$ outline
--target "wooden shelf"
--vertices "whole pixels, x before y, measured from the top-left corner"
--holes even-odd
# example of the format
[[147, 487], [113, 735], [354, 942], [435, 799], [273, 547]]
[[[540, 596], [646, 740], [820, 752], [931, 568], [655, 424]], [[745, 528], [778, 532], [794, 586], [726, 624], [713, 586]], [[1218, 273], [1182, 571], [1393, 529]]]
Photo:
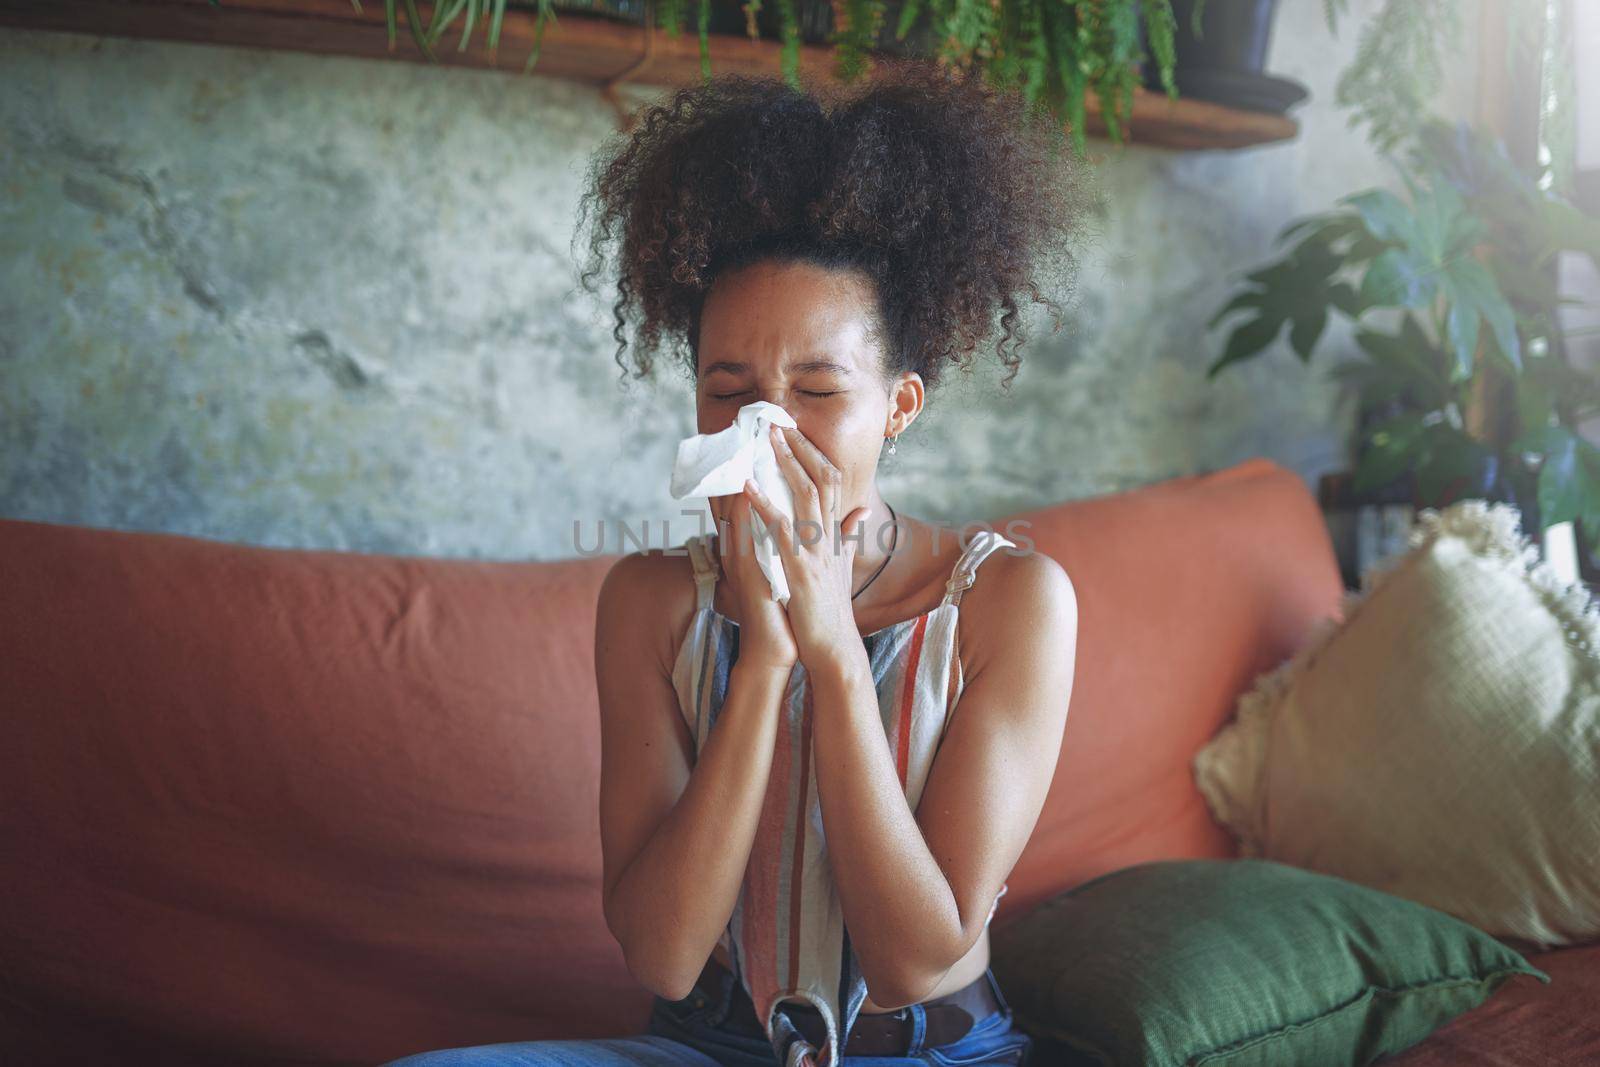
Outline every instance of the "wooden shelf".
[[[364, 0], [362, 13], [356, 12], [349, 0], [222, 0], [218, 7], [205, 0], [0, 0], [0, 25], [87, 34], [158, 39], [428, 62], [411, 38], [401, 6], [395, 51], [389, 50], [383, 0]], [[603, 87], [625, 82], [659, 86], [687, 85], [700, 78], [699, 42], [691, 27], [675, 38], [665, 32], [582, 13], [562, 11], [547, 28], [534, 74], [564, 78]], [[1171, 100], [1159, 93], [1140, 91], [1134, 104], [1130, 139], [1133, 143], [1182, 149], [1227, 149], [1294, 139], [1299, 124], [1288, 116], [1236, 109], [1198, 100]], [[502, 27], [498, 61], [487, 52], [481, 24], [467, 50], [459, 52], [460, 20], [443, 36], [433, 51], [441, 65], [488, 68], [519, 75], [532, 48], [535, 13], [529, 8], [508, 9]], [[779, 74], [779, 43], [720, 33], [711, 38], [712, 73]], [[832, 75], [832, 49], [808, 44], [801, 49], [801, 70], [825, 78]], [[1106, 129], [1091, 96], [1088, 132], [1101, 137]], [[433, 4], [418, 1], [424, 25], [431, 19]]]

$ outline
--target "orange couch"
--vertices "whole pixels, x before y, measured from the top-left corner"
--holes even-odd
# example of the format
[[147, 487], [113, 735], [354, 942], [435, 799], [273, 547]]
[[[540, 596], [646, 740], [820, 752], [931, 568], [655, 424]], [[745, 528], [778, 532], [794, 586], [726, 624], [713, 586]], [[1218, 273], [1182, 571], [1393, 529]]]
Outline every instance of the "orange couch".
[[[507, 1040], [642, 1032], [651, 996], [631, 978], [601, 916], [597, 807], [599, 739], [591, 644], [597, 589], [614, 556], [555, 562], [485, 562], [262, 548], [183, 537], [0, 519], [0, 693], [7, 733], [0, 747], [0, 849], [6, 867], [0, 937], [0, 1060], [23, 1064], [372, 1064], [416, 1050]], [[1225, 470], [1028, 512], [1028, 535], [1075, 577], [1081, 616], [1077, 677], [1059, 770], [1043, 816], [1001, 902], [997, 925], [1084, 879], [1145, 859], [1235, 855], [1193, 786], [1189, 763], [1255, 676], [1290, 655], [1316, 618], [1336, 611], [1342, 588], [1322, 517], [1298, 475], [1262, 458]], [[1486, 1005], [1406, 1054], [1405, 1064], [1532, 1064], [1544, 1034], [1600, 1054], [1588, 1007], [1600, 1001], [1600, 946], [1534, 956], [1552, 985], [1514, 980]]]

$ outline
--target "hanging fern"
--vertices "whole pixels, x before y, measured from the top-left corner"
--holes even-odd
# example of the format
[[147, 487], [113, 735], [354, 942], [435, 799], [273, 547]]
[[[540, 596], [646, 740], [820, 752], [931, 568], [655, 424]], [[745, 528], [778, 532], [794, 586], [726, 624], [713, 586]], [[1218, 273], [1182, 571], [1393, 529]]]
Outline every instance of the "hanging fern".
[[798, 15], [795, 9], [795, 0], [778, 0], [781, 45], [780, 56], [780, 64], [784, 81], [793, 86], [799, 86], [799, 61], [801, 41], [798, 22]]
[[[1349, 125], [1368, 127], [1368, 139], [1377, 150], [1386, 153], [1414, 140], [1431, 115], [1431, 105], [1441, 91], [1450, 54], [1461, 45], [1463, 7], [1459, 0], [1390, 0], [1362, 27], [1353, 61], [1341, 74], [1336, 85], [1336, 103], [1351, 110]], [[1547, 0], [1509, 0], [1508, 66], [1515, 66], [1514, 52], [1543, 37], [1544, 23], [1553, 8]], [[1330, 31], [1337, 34], [1339, 17], [1348, 13], [1351, 0], [1324, 0], [1324, 14]]]
[[[1381, 152], [1388, 152], [1414, 137], [1443, 83], [1442, 50], [1459, 44], [1461, 32], [1459, 0], [1391, 0], [1362, 28], [1353, 62], [1342, 72], [1336, 87], [1336, 103], [1351, 110], [1350, 126], [1368, 125], [1370, 142]], [[1330, 29], [1337, 32], [1337, 15], [1345, 13], [1350, 0], [1324, 0]]]
[[657, 26], [672, 35], [677, 36], [681, 34], [683, 19], [683, 8], [684, 0], [657, 0], [656, 9], [658, 21]]
[[706, 81], [710, 80], [712, 76], [709, 35], [710, 7], [711, 0], [699, 0], [698, 21], [699, 51], [702, 79]]
[[[1176, 22], [1169, 4], [1154, 5], [1147, 16], [1146, 31], [1151, 57], [1155, 60], [1162, 86], [1169, 96], [1176, 98], [1177, 92], [1173, 72], [1176, 62]], [[1204, 0], [1194, 6], [1192, 22], [1194, 27], [1198, 27], [1204, 7]]]
[[869, 62], [868, 53], [878, 39], [886, 14], [885, 0], [830, 0], [834, 16], [834, 28], [828, 42], [835, 46], [835, 75], [843, 82], [852, 82], [867, 72]]
[[[1126, 139], [1147, 50], [1166, 95], [1177, 98], [1174, 78], [1176, 21], [1169, 0], [903, 0], [892, 33], [902, 41], [923, 18], [934, 33], [936, 61], [959, 68], [979, 67], [994, 85], [1019, 88], [1030, 107], [1045, 111], [1067, 127], [1076, 152], [1086, 152], [1087, 95], [1094, 93], [1109, 136], [1116, 142]], [[399, 10], [403, 6], [410, 35], [424, 55], [437, 62], [433, 47], [459, 18], [463, 23], [457, 50], [465, 51], [476, 28], [483, 24], [491, 62], [495, 62], [508, 0], [438, 0], [425, 27], [415, 0], [383, 0], [390, 50], [397, 46]], [[848, 83], [868, 74], [889, 13], [889, 0], [829, 0], [835, 24], [827, 42], [834, 47], [836, 77]], [[798, 89], [801, 43], [796, 0], [772, 0], [778, 14], [782, 78]], [[687, 0], [656, 0], [647, 10], [656, 27], [674, 37], [681, 36], [688, 20]], [[533, 44], [522, 70], [532, 72], [540, 56], [546, 26], [557, 21], [554, 0], [518, 0], [537, 9]], [[709, 30], [713, 0], [696, 0], [695, 21], [702, 79], [712, 78]], [[1391, 15], [1405, 27], [1400, 47], [1408, 55], [1421, 55], [1435, 24]], [[1379, 70], [1396, 55], [1366, 37], [1361, 45], [1371, 71]], [[1379, 90], [1366, 72], [1347, 72], [1350, 95], [1376, 97]], [[1390, 0], [1387, 11], [1409, 5], [1443, 14], [1452, 0]], [[757, 37], [756, 16], [764, 0], [714, 0], [719, 3], [740, 2], [750, 36]], [[1350, 0], [1323, 0], [1331, 28]], [[1425, 63], [1413, 75], [1417, 87], [1438, 71]], [[1394, 98], [1411, 100], [1420, 89], [1394, 89]], [[1197, 26], [1206, 0], [1196, 0], [1193, 17]], [[359, 13], [362, 0], [350, 0]]]

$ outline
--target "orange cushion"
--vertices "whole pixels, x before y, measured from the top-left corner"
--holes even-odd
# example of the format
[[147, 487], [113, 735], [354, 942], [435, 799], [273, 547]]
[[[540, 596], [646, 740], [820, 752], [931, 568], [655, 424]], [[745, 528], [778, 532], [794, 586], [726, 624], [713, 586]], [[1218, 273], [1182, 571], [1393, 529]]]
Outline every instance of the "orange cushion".
[[[6, 908], [0, 910], [0, 1049], [33, 1064], [165, 1058], [164, 1063], [375, 1063], [413, 1051], [471, 1043], [642, 1032], [651, 998], [630, 976], [602, 917], [597, 805], [599, 737], [592, 655], [595, 596], [613, 556], [550, 563], [482, 562], [263, 548], [182, 537], [0, 519], [0, 659], [8, 734], [0, 749], [0, 854], [6, 855]], [[1313, 619], [1338, 603], [1341, 583], [1317, 506], [1295, 473], [1259, 458], [1224, 471], [1027, 513], [1025, 533], [1068, 568], [1079, 594], [1081, 632], [1065, 749], [1045, 813], [995, 921], [1086, 878], [1142, 859], [1230, 854], [1228, 837], [1208, 820], [1187, 765], [1253, 676], [1289, 654]]]
[[[1074, 582], [1079, 607], [1076, 670], [1062, 752], [1044, 810], [994, 918], [997, 926], [1065, 888], [1124, 866], [1155, 859], [1232, 857], [1238, 854], [1233, 838], [1211, 819], [1189, 768], [1194, 754], [1231, 715], [1237, 698], [1259, 673], [1292, 654], [1317, 618], [1338, 613], [1343, 586], [1322, 512], [1296, 473], [1262, 457], [1226, 469], [1018, 514], [1025, 533], [1062, 565]], [[990, 523], [1004, 533], [1006, 519]]]

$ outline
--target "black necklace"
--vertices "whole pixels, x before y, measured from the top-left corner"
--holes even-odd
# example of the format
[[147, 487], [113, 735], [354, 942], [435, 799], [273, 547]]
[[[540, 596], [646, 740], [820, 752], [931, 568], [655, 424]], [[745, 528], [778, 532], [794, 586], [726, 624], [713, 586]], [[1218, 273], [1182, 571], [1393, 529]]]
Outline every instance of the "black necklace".
[[852, 595], [852, 600], [856, 599], [883, 571], [891, 560], [898, 540], [898, 530], [897, 517], [892, 506], [885, 500], [885, 504], [889, 511], [894, 531], [894, 535], [885, 560], [862, 587]]

